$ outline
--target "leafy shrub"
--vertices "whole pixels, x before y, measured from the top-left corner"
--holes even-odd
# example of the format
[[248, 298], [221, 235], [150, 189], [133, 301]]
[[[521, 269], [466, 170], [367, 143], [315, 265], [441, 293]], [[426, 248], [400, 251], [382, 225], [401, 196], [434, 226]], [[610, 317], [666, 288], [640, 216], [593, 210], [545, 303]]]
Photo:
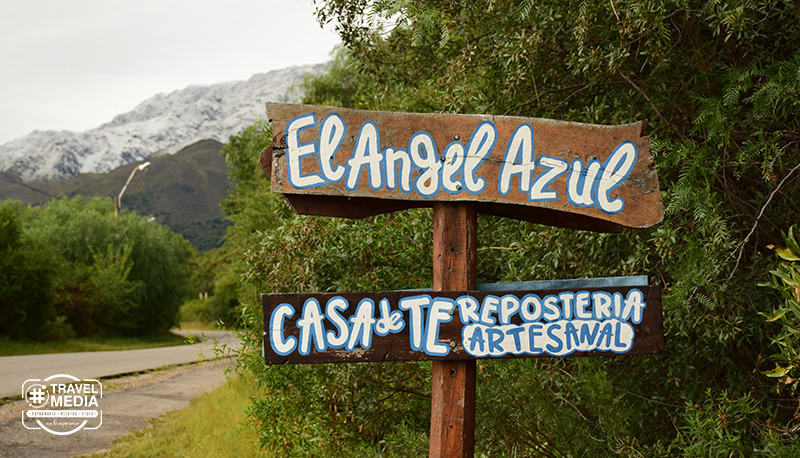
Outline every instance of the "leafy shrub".
[[51, 295], [55, 275], [54, 260], [50, 250], [25, 236], [23, 225], [25, 208], [13, 202], [2, 202], [0, 206], [0, 335], [7, 335], [16, 339], [36, 339], [45, 327], [57, 319]]
[[229, 327], [234, 325], [240, 313], [240, 277], [234, 272], [224, 272], [217, 280], [214, 287], [214, 294], [208, 298], [207, 313], [211, 321], [216, 322], [220, 322]]
[[[773, 275], [772, 282], [763, 284], [779, 291], [784, 301], [781, 305], [776, 307], [771, 314], [764, 314], [769, 322], [775, 322], [781, 326], [781, 332], [774, 337], [773, 342], [780, 352], [771, 356], [776, 362], [776, 367], [764, 374], [780, 381], [794, 398], [798, 396], [800, 383], [800, 246], [795, 235], [796, 226], [792, 226], [784, 237], [785, 248], [771, 246], [776, 252], [782, 261], [775, 270], [770, 271]], [[800, 420], [796, 415], [796, 420]]]
[[[385, 2], [326, 0], [317, 9], [320, 22], [333, 22], [348, 50], [330, 66], [330, 76], [311, 81], [308, 103], [331, 101], [368, 109], [520, 115], [609, 124], [648, 119], [666, 214], [665, 221], [653, 229], [608, 235], [547, 228], [495, 218], [480, 218], [478, 272], [481, 281], [506, 281], [647, 273], [662, 289], [667, 352], [658, 356], [481, 363], [477, 451], [496, 455], [629, 456], [763, 455], [790, 456], [798, 451], [792, 435], [777, 428], [795, 422], [796, 396], [776, 395], [762, 373], [771, 342], [782, 333], [781, 327], [763, 322], [760, 312], [778, 318], [779, 292], [757, 287], [773, 263], [763, 248], [780, 240], [780, 231], [798, 221], [800, 137], [800, 21], [800, 4], [791, 1], [667, 2], [588, 1], [579, 3], [499, 0], [488, 3], [416, 1]], [[352, 222], [290, 216], [281, 205], [273, 205], [269, 217], [242, 216], [228, 233], [240, 236], [232, 249], [247, 260], [245, 280], [258, 291], [349, 291], [426, 285], [429, 276], [428, 217], [422, 210]], [[331, 427], [332, 415], [324, 411], [328, 394], [345, 392], [352, 371], [362, 371], [368, 380], [373, 365], [324, 369], [259, 368], [256, 356], [250, 367], [263, 375], [283, 404], [266, 402], [253, 416], [267, 428], [266, 441], [307, 450], [340, 437], [349, 449], [381, 451], [398, 433], [362, 434], [373, 418], [353, 414], [347, 424]], [[255, 184], [247, 200], [234, 197], [233, 212], [267, 202]], [[776, 358], [779, 369], [790, 368], [796, 343], [778, 338], [791, 353]], [[304, 408], [315, 409], [305, 422], [267, 426], [272, 419], [293, 421]], [[406, 434], [425, 435], [424, 425], [400, 420]], [[342, 454], [337, 448], [324, 448], [326, 454]], [[418, 403], [418, 418], [429, 413]], [[389, 30], [382, 27], [388, 20], [397, 26]], [[260, 335], [256, 313], [253, 334]]]
[[196, 322], [209, 323], [213, 322], [209, 312], [209, 304], [208, 299], [195, 298], [184, 302], [179, 309], [179, 317], [178, 315], [179, 322]]
[[0, 262], [0, 297], [3, 305], [0, 332], [15, 338], [39, 339], [44, 337], [42, 326], [49, 325], [48, 335], [68, 335], [70, 326], [79, 337], [102, 333], [116, 335], [145, 335], [166, 332], [175, 322], [178, 308], [187, 291], [191, 248], [187, 242], [164, 227], [132, 213], [124, 212], [116, 222], [111, 201], [96, 198], [86, 202], [75, 198], [51, 200], [41, 208], [24, 207], [20, 204], [6, 203], [0, 207]]
[[46, 322], [38, 334], [38, 340], [45, 341], [64, 341], [77, 336], [76, 332], [68, 322], [66, 316], [58, 316], [53, 320]]

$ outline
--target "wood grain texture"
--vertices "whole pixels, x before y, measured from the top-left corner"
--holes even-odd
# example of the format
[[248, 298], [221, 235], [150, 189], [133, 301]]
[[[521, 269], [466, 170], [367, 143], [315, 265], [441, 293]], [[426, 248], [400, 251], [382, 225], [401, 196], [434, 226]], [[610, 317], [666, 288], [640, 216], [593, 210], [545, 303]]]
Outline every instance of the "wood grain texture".
[[[474, 445], [476, 393], [476, 362], [472, 360], [455, 361], [432, 361], [431, 425], [429, 443], [429, 458], [470, 457], [474, 456]], [[433, 208], [433, 292], [449, 290], [472, 290], [476, 289], [477, 225], [477, 210], [469, 203], [436, 202]]]

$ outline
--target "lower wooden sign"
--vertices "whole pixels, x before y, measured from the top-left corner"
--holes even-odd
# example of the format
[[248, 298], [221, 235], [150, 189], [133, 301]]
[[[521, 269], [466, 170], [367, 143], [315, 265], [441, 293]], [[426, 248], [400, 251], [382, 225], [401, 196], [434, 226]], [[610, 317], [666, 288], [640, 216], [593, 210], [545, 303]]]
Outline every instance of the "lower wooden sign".
[[265, 329], [264, 338], [264, 357], [267, 364], [330, 363], [426, 360], [461, 360], [487, 358], [549, 357], [660, 353], [664, 347], [660, 288], [655, 285], [563, 290], [439, 292], [401, 291], [361, 293], [262, 294]]

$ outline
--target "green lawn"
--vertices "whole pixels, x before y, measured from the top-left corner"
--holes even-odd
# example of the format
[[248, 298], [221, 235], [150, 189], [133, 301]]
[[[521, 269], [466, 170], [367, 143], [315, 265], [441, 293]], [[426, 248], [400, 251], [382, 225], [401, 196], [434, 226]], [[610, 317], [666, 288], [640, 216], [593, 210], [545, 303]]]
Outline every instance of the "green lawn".
[[8, 356], [56, 353], [137, 349], [180, 345], [185, 343], [185, 338], [174, 334], [151, 337], [137, 337], [127, 338], [121, 337], [105, 338], [97, 337], [69, 339], [65, 341], [44, 342], [11, 340], [5, 337], [0, 337], [0, 356]]

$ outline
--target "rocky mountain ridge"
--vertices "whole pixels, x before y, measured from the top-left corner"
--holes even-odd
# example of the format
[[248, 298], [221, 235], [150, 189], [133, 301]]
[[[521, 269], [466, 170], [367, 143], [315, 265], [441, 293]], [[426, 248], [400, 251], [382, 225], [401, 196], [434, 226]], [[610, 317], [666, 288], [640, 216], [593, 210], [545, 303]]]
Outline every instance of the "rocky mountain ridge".
[[58, 181], [84, 173], [106, 173], [120, 166], [145, 159], [155, 154], [172, 154], [199, 141], [208, 139], [224, 142], [232, 135], [259, 119], [265, 119], [265, 101], [293, 101], [292, 89], [306, 74], [315, 73], [323, 69], [320, 64], [287, 68], [256, 75], [245, 81], [226, 82], [207, 86], [192, 86], [169, 93], [158, 94], [144, 101], [131, 111], [114, 117], [111, 121], [96, 128], [81, 132], [63, 131], [35, 131], [25, 136], [0, 145], [0, 171], [6, 180], [29, 182], [36, 180]]

